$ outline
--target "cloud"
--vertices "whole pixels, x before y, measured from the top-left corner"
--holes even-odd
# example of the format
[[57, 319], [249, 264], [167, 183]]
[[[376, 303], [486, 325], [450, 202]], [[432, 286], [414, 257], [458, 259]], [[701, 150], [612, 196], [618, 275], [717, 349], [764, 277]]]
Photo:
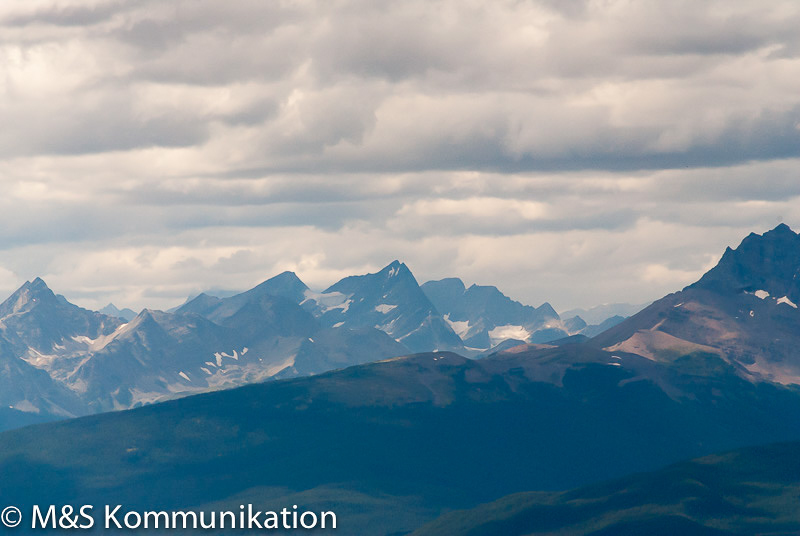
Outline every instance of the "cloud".
[[[768, 9], [753, 2], [727, 3], [590, 2], [562, 10], [533, 2], [367, 2], [267, 4], [242, 0], [221, 6], [215, 2], [176, 2], [174, 8], [146, 1], [21, 8], [1, 19], [9, 29], [24, 25], [27, 38], [3, 47], [14, 68], [9, 84], [19, 100], [4, 114], [20, 128], [9, 152], [27, 153], [125, 150], [142, 146], [201, 145], [222, 116], [210, 112], [220, 95], [194, 89], [254, 85], [263, 99], [240, 108], [238, 118], [248, 117], [244, 150], [253, 166], [273, 171], [475, 169], [504, 171], [578, 169], [639, 169], [715, 165], [797, 156], [799, 100], [790, 80], [799, 67], [797, 57], [786, 56], [800, 41], [793, 30], [800, 14], [792, 3], [779, 3]], [[242, 136], [222, 127], [213, 136]], [[779, 83], [758, 86], [763, 77]], [[35, 120], [26, 129], [22, 116]]]
[[27, 12], [22, 11], [12, 12], [1, 19], [4, 25], [14, 27], [28, 27], [34, 25], [49, 25], [71, 27], [86, 27], [106, 21], [121, 11], [124, 5], [122, 2], [116, 2], [100, 3], [93, 5], [68, 4], [52, 5], [42, 2], [26, 2], [29, 8]]
[[572, 307], [607, 301], [644, 302], [687, 283], [724, 250], [751, 231], [764, 231], [782, 221], [799, 228], [800, 114], [800, 7], [793, 1], [630, 2], [621, 0], [521, 1], [440, 0], [336, 1], [179, 0], [167, 3], [147, 0], [35, 1], [0, 5], [0, 175], [0, 288], [42, 275], [59, 291], [90, 306], [170, 306], [207, 287], [246, 288], [284, 269], [293, 269], [320, 289], [342, 276], [377, 269], [395, 258], [405, 259], [421, 280], [455, 275], [480, 284], [495, 284], [522, 301]]

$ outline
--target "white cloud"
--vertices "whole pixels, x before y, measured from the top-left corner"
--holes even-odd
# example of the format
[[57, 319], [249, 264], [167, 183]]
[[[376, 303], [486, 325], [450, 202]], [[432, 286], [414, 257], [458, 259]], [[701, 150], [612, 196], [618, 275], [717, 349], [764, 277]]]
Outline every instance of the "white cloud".
[[757, 2], [499, 1], [259, 1], [33, 1], [0, 4], [0, 224], [0, 290], [41, 274], [58, 290], [88, 305], [171, 306], [192, 292], [211, 287], [246, 288], [284, 269], [296, 270], [311, 285], [321, 289], [342, 276], [377, 269], [395, 258], [405, 259], [421, 280], [454, 275], [483, 284], [494, 284], [525, 302], [577, 306], [613, 301], [644, 302], [689, 282], [725, 249], [751, 231], [762, 231], [782, 221], [800, 227], [800, 129], [800, 7], [795, 1]]

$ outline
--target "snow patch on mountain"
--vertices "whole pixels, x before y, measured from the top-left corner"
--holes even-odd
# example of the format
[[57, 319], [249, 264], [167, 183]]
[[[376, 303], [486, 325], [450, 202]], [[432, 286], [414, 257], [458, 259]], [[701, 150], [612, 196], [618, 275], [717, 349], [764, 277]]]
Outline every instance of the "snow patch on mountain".
[[92, 348], [91, 347], [94, 343], [96, 339], [89, 338], [88, 336], [83, 335], [79, 335], [77, 336], [73, 336], [72, 339], [76, 342], [84, 344], [88, 347]]
[[158, 391], [153, 392], [151, 391], [143, 391], [135, 388], [129, 389], [132, 402], [130, 405], [118, 403], [115, 399], [115, 409], [120, 410], [128, 409], [132, 406], [135, 407], [141, 405], [147, 405], [161, 401], [165, 398], [165, 393]]
[[373, 309], [379, 313], [386, 314], [388, 313], [397, 307], [397, 305], [381, 304], [380, 304]]
[[305, 299], [299, 304], [302, 305], [313, 300], [320, 308], [320, 312], [324, 314], [332, 310], [341, 309], [343, 313], [347, 312], [352, 302], [349, 295], [346, 295], [340, 292], [334, 291], [326, 293], [315, 293], [309, 289], [304, 292]]
[[36, 406], [28, 400], [22, 400], [13, 404], [10, 408], [27, 413], [33, 413], [38, 414], [41, 412], [40, 408]]
[[31, 347], [28, 351], [27, 355], [21, 356], [23, 360], [36, 367], [46, 369], [60, 356], [56, 354], [44, 354]]
[[493, 346], [507, 339], [527, 340], [532, 334], [522, 326], [514, 325], [504, 325], [502, 326], [498, 326], [489, 331], [489, 336]]
[[450, 319], [450, 313], [444, 315], [444, 319], [450, 326], [456, 334], [463, 338], [467, 333], [471, 327], [468, 320], [464, 321], [454, 321]]
[[398, 321], [400, 317], [396, 317], [387, 323], [381, 324], [376, 324], [374, 327], [388, 334], [389, 335], [394, 337], [395, 330], [395, 326]]
[[291, 354], [288, 358], [281, 362], [280, 362], [266, 370], [266, 376], [270, 377], [275, 375], [287, 368], [294, 366], [296, 357], [296, 354]]

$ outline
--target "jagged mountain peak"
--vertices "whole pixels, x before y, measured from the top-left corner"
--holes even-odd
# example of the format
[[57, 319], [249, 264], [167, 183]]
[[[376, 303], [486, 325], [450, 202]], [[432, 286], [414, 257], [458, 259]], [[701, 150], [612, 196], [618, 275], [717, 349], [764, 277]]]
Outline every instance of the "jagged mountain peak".
[[444, 280], [426, 282], [421, 288], [437, 309], [457, 332], [468, 347], [478, 349], [487, 349], [495, 346], [505, 339], [516, 339], [543, 342], [567, 336], [557, 312], [546, 302], [538, 308], [522, 304], [506, 296], [496, 286], [472, 284], [467, 289], [460, 279], [449, 278]]
[[407, 277], [409, 276], [413, 277], [413, 275], [405, 263], [403, 263], [398, 260], [394, 260], [377, 273], [380, 275], [389, 278], [395, 278], [393, 277], [403, 276]]
[[797, 358], [797, 349], [800, 339], [797, 334], [800, 297], [800, 237], [784, 223], [761, 235], [750, 233], [736, 249], [727, 248], [720, 261], [698, 281], [682, 290], [664, 297], [618, 325], [597, 336], [592, 343], [616, 351], [629, 351], [654, 359], [668, 360], [692, 353], [715, 354], [734, 367], [743, 378], [753, 381], [765, 380], [786, 384], [800, 384], [800, 362]]
[[31, 281], [27, 281], [22, 285], [18, 291], [24, 291], [29, 293], [35, 296], [42, 294], [53, 294], [53, 292], [42, 278], [36, 277]]
[[268, 295], [285, 297], [297, 302], [302, 301], [304, 293], [308, 290], [307, 285], [293, 272], [289, 271], [285, 271], [273, 277], [272, 277], [261, 283], [252, 289], [243, 293], [244, 296], [263, 295]]
[[31, 281], [27, 281], [23, 286], [31, 289], [42, 290], [50, 290], [48, 286], [42, 278], [38, 276]]
[[148, 308], [144, 308], [136, 317], [148, 321], [153, 320], [151, 321], [159, 322], [173, 317], [175, 315], [160, 310]]
[[752, 233], [745, 238], [736, 249], [727, 248], [719, 263], [689, 288], [699, 288], [725, 293], [732, 292], [737, 293], [762, 291], [778, 297], [787, 296], [793, 300], [800, 299], [800, 236], [783, 223], [761, 235]]
[[54, 304], [58, 302], [57, 297], [47, 285], [40, 277], [36, 277], [33, 281], [27, 281], [22, 285], [8, 298], [0, 305], [0, 318], [16, 313], [23, 312], [43, 303], [49, 303]]
[[309, 293], [302, 304], [327, 326], [352, 328], [373, 327], [384, 331], [413, 351], [436, 349], [463, 349], [462, 341], [445, 321], [419, 286], [415, 277], [404, 263], [395, 260], [377, 272], [344, 278], [319, 294]]
[[406, 290], [413, 289], [415, 294], [421, 294], [416, 279], [406, 265], [397, 260], [396, 259], [377, 272], [360, 275], [345, 277], [324, 291], [324, 293], [337, 292], [345, 294], [351, 294], [354, 292], [364, 292], [368, 289], [377, 292], [378, 290], [383, 291], [400, 285], [407, 286]]
[[397, 260], [395, 260], [377, 272], [363, 275], [346, 277], [325, 290], [324, 293], [335, 292], [341, 292], [345, 294], [349, 294], [355, 291], [355, 289], [364, 287], [364, 285], [378, 287], [385, 290], [391, 287], [404, 286], [409, 290], [418, 287], [418, 283], [409, 268], [403, 263]]
[[[0, 306], [0, 325], [2, 325], [2, 336], [9, 344], [13, 354], [51, 371], [61, 367], [62, 358], [67, 358], [78, 352], [84, 351], [90, 343], [100, 337], [109, 335], [122, 323], [121, 319], [85, 309], [71, 303], [61, 295], [56, 295], [40, 277], [31, 281], [27, 281], [5, 301]], [[70, 367], [67, 359], [62, 372]]]
[[798, 237], [798, 234], [793, 231], [788, 225], [782, 222], [782, 223], [778, 224], [775, 228], [771, 230], [766, 233], [767, 234], [771, 233], [786, 234], [790, 233]]
[[159, 316], [169, 314], [147, 308], [143, 308], [140, 312], [129, 324], [128, 329], [148, 324], [158, 324]]
[[555, 310], [550, 303], [545, 301], [536, 309], [542, 313], [542, 314], [552, 318], [559, 318], [558, 314]]
[[125, 325], [123, 329], [118, 334], [118, 336], [129, 337], [136, 333], [152, 335], [159, 334], [159, 336], [165, 332], [174, 322], [175, 317], [180, 317], [185, 315], [168, 313], [157, 310], [145, 308], [138, 315]]

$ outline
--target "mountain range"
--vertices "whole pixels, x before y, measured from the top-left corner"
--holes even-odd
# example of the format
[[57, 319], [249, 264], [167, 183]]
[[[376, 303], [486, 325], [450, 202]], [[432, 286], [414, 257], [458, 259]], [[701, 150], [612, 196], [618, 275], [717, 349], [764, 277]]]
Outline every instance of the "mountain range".
[[118, 309], [113, 303], [110, 303], [98, 311], [99, 313], [120, 318], [128, 322], [132, 320], [136, 317], [137, 313], [129, 308]]
[[[305, 375], [416, 352], [451, 350], [476, 358], [504, 341], [541, 342], [566, 336], [571, 333], [547, 302], [537, 309], [511, 300], [493, 287], [472, 286], [468, 289], [456, 278], [419, 285], [407, 266], [395, 260], [377, 273], [347, 277], [321, 292], [312, 292], [294, 273], [284, 272], [247, 291], [219, 296], [200, 294], [170, 312], [145, 309], [138, 314], [109, 305], [99, 312], [86, 310], [53, 293], [40, 278], [27, 282], [0, 306], [0, 357], [5, 363], [0, 380], [9, 386], [0, 393], [0, 430], [36, 422], [133, 407], [190, 394], [266, 380]], [[572, 332], [591, 330], [581, 322]], [[460, 287], [460, 291], [447, 293], [443, 289]]]
[[[696, 283], [665, 297], [592, 339], [579, 334], [546, 343], [518, 340], [471, 359], [450, 351], [427, 352], [381, 359], [336, 370], [181, 398], [140, 408], [23, 428], [0, 434], [0, 504], [120, 503], [140, 508], [217, 508], [254, 502], [264, 507], [299, 504], [308, 509], [334, 509], [340, 514], [339, 534], [483, 534], [716, 534], [796, 534], [800, 527], [793, 505], [800, 482], [792, 456], [800, 451], [798, 445], [763, 447], [657, 469], [682, 460], [755, 445], [800, 440], [800, 396], [797, 346], [800, 237], [784, 225], [761, 235], [750, 235]], [[243, 356], [242, 339], [222, 338], [248, 317], [263, 321], [264, 344], [282, 346], [302, 335], [281, 337], [284, 327], [271, 328], [293, 314], [292, 326], [315, 321], [318, 331], [298, 344], [309, 344], [308, 362], [332, 362], [347, 330], [361, 330], [398, 345], [409, 339], [445, 344], [446, 327], [463, 322], [489, 334], [498, 326], [537, 326], [534, 313], [541, 309], [542, 329], [552, 322], [548, 308], [518, 308], [520, 316], [487, 321], [496, 298], [485, 298], [483, 309], [468, 312], [469, 289], [450, 281], [425, 286], [435, 297], [412, 293], [413, 322], [394, 316], [378, 326], [396, 325], [392, 334], [369, 325], [382, 314], [407, 309], [389, 280], [410, 278], [396, 262], [377, 274], [346, 279], [321, 293], [311, 293], [285, 273], [273, 284], [286, 292], [252, 292], [248, 297], [196, 298], [173, 317], [194, 322], [191, 334], [218, 337]], [[169, 347], [172, 334], [185, 328], [170, 327], [162, 313], [144, 311], [136, 319], [162, 329], [136, 327], [129, 343], [137, 348]], [[74, 313], [74, 326], [93, 326], [97, 338], [110, 337], [138, 363], [147, 357], [125, 349], [127, 327], [91, 312]], [[465, 512], [434, 519], [456, 508]], [[313, 352], [320, 340], [328, 351]], [[439, 313], [444, 323], [431, 321]]]
[[449, 278], [438, 281], [427, 282], [421, 288], [450, 325], [462, 339], [466, 346], [484, 350], [495, 346], [507, 339], [513, 339], [534, 342], [545, 342], [569, 335], [555, 310], [546, 302], [537, 308], [514, 301], [502, 294], [496, 287], [472, 285], [467, 289], [461, 279]]
[[598, 305], [587, 309], [578, 308], [560, 312], [560, 316], [565, 319], [580, 317], [582, 320], [591, 325], [598, 325], [610, 318], [617, 317], [626, 318], [635, 314], [646, 307], [650, 303], [640, 304], [616, 303]]
[[[718, 264], [694, 284], [654, 302], [639, 313], [586, 342], [586, 346], [614, 353], [619, 367], [627, 367], [626, 357], [636, 355], [648, 359], [651, 365], [669, 372], [649, 377], [673, 398], [696, 401], [706, 396], [706, 405], [722, 406], [747, 400], [749, 406], [738, 417], [734, 410], [726, 418], [728, 430], [744, 429], [754, 405], [765, 403], [764, 393], [781, 385], [791, 398], [800, 392], [800, 329], [800, 236], [783, 224], [762, 235], [749, 234], [736, 249], [727, 248]], [[691, 534], [703, 535], [798, 534], [800, 523], [796, 501], [800, 478], [796, 462], [800, 443], [784, 443], [712, 456], [670, 467], [660, 471], [557, 494], [536, 492], [510, 495], [469, 511], [450, 514], [413, 533], [481, 536], [500, 533], [509, 535], [560, 534]], [[797, 399], [787, 407], [775, 406], [771, 421], [747, 443], [766, 443], [779, 439], [796, 439], [800, 431], [796, 417]], [[733, 383], [752, 385], [751, 393], [732, 387]], [[708, 384], [701, 395], [696, 388]], [[675, 438], [668, 434], [667, 441], [673, 445]]]

